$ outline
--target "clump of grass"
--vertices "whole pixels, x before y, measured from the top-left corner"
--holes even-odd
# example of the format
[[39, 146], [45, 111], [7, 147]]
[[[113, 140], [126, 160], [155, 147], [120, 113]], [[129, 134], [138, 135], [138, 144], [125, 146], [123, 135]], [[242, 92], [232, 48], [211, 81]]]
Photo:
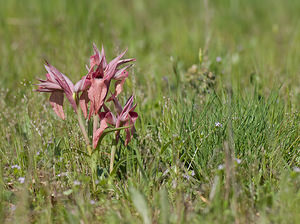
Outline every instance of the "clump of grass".
[[205, 54], [203, 58], [202, 51], [202, 50], [200, 47], [199, 52], [199, 60], [198, 64], [193, 64], [187, 71], [184, 75], [183, 81], [187, 83], [187, 89], [191, 90], [192, 89], [194, 93], [197, 97], [198, 102], [202, 104], [207, 94], [211, 94], [215, 91], [216, 81], [216, 77], [214, 73], [211, 69], [211, 63], [206, 55]]

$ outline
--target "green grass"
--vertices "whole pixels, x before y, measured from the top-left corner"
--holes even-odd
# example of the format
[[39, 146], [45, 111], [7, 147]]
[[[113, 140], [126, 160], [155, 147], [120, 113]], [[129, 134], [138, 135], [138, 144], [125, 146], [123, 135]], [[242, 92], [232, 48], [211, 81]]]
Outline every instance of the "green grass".
[[[45, 1], [29, 0], [25, 2], [0, 0], [0, 223], [227, 223], [297, 223], [300, 218], [300, 133], [300, 117], [299, 113], [300, 97], [300, 2], [290, 0], [240, 1], [236, 0], [198, 1], [187, 0], [145, 1], [138, 0], [98, 1], [61, 0]], [[123, 102], [133, 91], [139, 116], [136, 126], [137, 134], [127, 148], [119, 143], [115, 164], [117, 169], [113, 176], [108, 175], [110, 150], [112, 135], [105, 139], [96, 159], [98, 178], [96, 189], [92, 185], [89, 159], [81, 152], [87, 150], [71, 107], [65, 103], [66, 121], [60, 120], [51, 109], [47, 94], [40, 94], [32, 91], [37, 78], [44, 78], [43, 58], [47, 60], [75, 81], [86, 73], [85, 67], [91, 54], [93, 41], [99, 46], [103, 43], [109, 59], [128, 46], [127, 57], [135, 57], [137, 60], [121, 96]], [[215, 84], [202, 92], [203, 81], [196, 76], [187, 79], [187, 69], [194, 64], [199, 64], [198, 53], [200, 47], [205, 51], [202, 66], [216, 75]], [[24, 183], [20, 183], [19, 177], [25, 177]], [[12, 169], [13, 164], [21, 167]], [[221, 56], [221, 63], [215, 60]]]

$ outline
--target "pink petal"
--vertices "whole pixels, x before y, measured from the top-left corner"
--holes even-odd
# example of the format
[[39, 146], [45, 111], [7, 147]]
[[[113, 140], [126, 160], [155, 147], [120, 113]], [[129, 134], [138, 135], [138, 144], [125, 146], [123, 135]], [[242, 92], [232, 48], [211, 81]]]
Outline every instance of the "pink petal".
[[75, 112], [77, 112], [77, 106], [76, 102], [73, 97], [73, 94], [70, 94], [66, 93], [66, 96], [69, 101]]
[[47, 89], [37, 89], [33, 91], [42, 92], [53, 92], [53, 90]]
[[120, 119], [123, 121], [125, 121], [130, 110], [132, 106], [133, 102], [133, 96], [131, 96], [127, 101], [120, 115]]
[[65, 76], [60, 72], [53, 66], [49, 64], [48, 63], [45, 67], [51, 77], [53, 75], [55, 79], [58, 83], [64, 90], [67, 95], [67, 93], [72, 94], [73, 92], [73, 85], [71, 81]]
[[132, 59], [127, 59], [119, 60], [117, 67], [118, 66], [119, 66], [126, 63], [133, 61], [137, 61], [136, 60], [135, 58], [130, 58]]
[[62, 91], [55, 91], [57, 92], [52, 92], [52, 93], [50, 97], [50, 103], [53, 109], [58, 116], [64, 120], [65, 118], [65, 116], [63, 110], [63, 104], [64, 96]]
[[121, 92], [122, 92], [124, 83], [125, 83], [125, 79], [121, 80], [123, 81], [116, 81], [115, 86], [115, 93], [114, 94], [116, 98]]
[[126, 134], [125, 145], [126, 147], [131, 140], [131, 134], [129, 129], [127, 129], [125, 130]]
[[86, 75], [82, 77], [82, 79], [77, 82], [74, 87], [74, 92], [77, 92], [86, 90], [91, 84], [90, 77], [89, 79], [88, 75]]
[[124, 67], [124, 68], [117, 70], [117, 72], [115, 73], [113, 78], [117, 80], [121, 80], [128, 77], [128, 72], [125, 70], [132, 66], [132, 64], [130, 65]]
[[109, 112], [111, 110], [104, 104], [103, 103], [103, 108], [105, 112]]
[[122, 107], [120, 103], [117, 98], [116, 98], [114, 94], [113, 94], [108, 101], [114, 100], [113, 101], [115, 106], [116, 112], [117, 110], [118, 115], [121, 114], [122, 110]]
[[75, 84], [74, 88], [74, 92], [79, 92], [80, 91], [82, 86], [83, 86], [83, 82], [84, 82], [82, 78], [81, 80], [80, 80]]
[[75, 101], [73, 97], [74, 87], [74, 86], [70, 79], [57, 70], [56, 68], [48, 63], [45, 67], [51, 77], [54, 76], [55, 80], [61, 87], [64, 91], [66, 95], [67, 98], [71, 104], [76, 113], [77, 110], [77, 106]]
[[48, 80], [52, 82], [53, 82], [57, 83], [55, 79], [54, 75], [50, 74], [52, 73], [48, 73], [46, 74], [47, 80]]
[[[118, 142], [120, 134], [120, 130], [119, 130], [115, 132], [115, 136], [116, 142]], [[114, 127], [118, 128], [121, 127], [121, 122], [119, 118], [119, 116], [116, 121], [116, 126]]]
[[[107, 94], [108, 88], [106, 83], [105, 80], [101, 79], [92, 79], [92, 83], [90, 88], [88, 91], [88, 96], [91, 102], [91, 110], [96, 114], [97, 114], [103, 104]], [[91, 117], [91, 112], [90, 115]]]
[[130, 115], [133, 124], [134, 124], [138, 117], [138, 114], [139, 113], [135, 112], [131, 111], [133, 112], [129, 112], [129, 117]]
[[91, 100], [89, 112], [88, 119], [90, 119], [94, 113], [94, 104]]
[[89, 103], [88, 93], [87, 91], [83, 91], [81, 95], [79, 100], [79, 104], [83, 113], [85, 118], [87, 118], [87, 109], [88, 111], [87, 107], [88, 101]]
[[96, 130], [97, 131], [93, 133], [93, 148], [96, 148], [98, 144], [98, 142], [104, 131], [108, 126], [105, 119], [104, 119], [100, 121], [100, 128]]
[[127, 51], [127, 49], [123, 52], [109, 63], [107, 66], [106, 73], [104, 79], [110, 80], [114, 75], [115, 73], [115, 71], [118, 65], [119, 60], [122, 58]]
[[[91, 56], [90, 59], [90, 66], [91, 66], [89, 70], [90, 75], [89, 76], [93, 78], [103, 78], [104, 74], [104, 71], [107, 65], [106, 61], [105, 54], [103, 46], [102, 45], [101, 55], [94, 43], [94, 49], [95, 55]], [[97, 66], [96, 70], [94, 72], [94, 66]]]
[[131, 140], [132, 135], [134, 134], [135, 130], [134, 124], [138, 117], [138, 114], [136, 112], [130, 111], [129, 114], [130, 117], [129, 118], [127, 121], [124, 125], [127, 126], [132, 126], [132, 127], [125, 130], [126, 134], [126, 136], [125, 145], [129, 145], [128, 144]]
[[91, 71], [90, 75], [92, 79], [93, 78], [103, 78], [104, 74], [104, 67], [103, 69], [102, 64], [100, 64], [96, 69], [95, 71]]
[[134, 95], [130, 96], [125, 105], [123, 109], [123, 112], [128, 111], [130, 110], [133, 103], [133, 96]]
[[102, 61], [101, 62], [104, 69], [107, 65], [107, 63], [104, 49], [103, 44], [102, 46], [101, 53]]
[[105, 112], [100, 112], [99, 114], [100, 120], [101, 120], [105, 119], [106, 123], [107, 123], [114, 126], [116, 125], [116, 117], [109, 111]]
[[116, 118], [111, 112], [107, 112], [105, 116], [105, 119], [107, 123], [112, 125], [116, 125]]
[[98, 144], [98, 142], [104, 131], [108, 126], [108, 124], [115, 125], [116, 119], [114, 115], [109, 111], [105, 112], [101, 112], [99, 113], [100, 121], [100, 128], [96, 130], [93, 134], [93, 147], [96, 148]]
[[62, 90], [62, 89], [58, 84], [46, 81], [40, 80], [41, 82], [40, 84], [36, 84], [38, 85], [38, 89], [37, 91], [43, 92], [43, 90], [49, 91], [48, 90], [52, 91], [55, 90]]
[[132, 106], [129, 112], [134, 112], [135, 107], [136, 109], [137, 104], [133, 105], [135, 106]]
[[[125, 82], [125, 79], [121, 80], [117, 80], [115, 83], [115, 91], [112, 95], [107, 101], [108, 102], [110, 101], [114, 101], [114, 97], [115, 99], [123, 90], [123, 86]], [[122, 109], [121, 107], [120, 113], [121, 113]], [[120, 109], [121, 106], [119, 106]]]
[[135, 129], [134, 125], [138, 117], [138, 114], [137, 113], [132, 111], [133, 112], [129, 112], [129, 114], [131, 121], [132, 126], [131, 130], [131, 134], [133, 135], [135, 131]]
[[99, 115], [100, 120], [106, 119], [105, 118], [105, 116], [107, 112], [100, 112]]
[[93, 44], [94, 52], [95, 54], [90, 57], [90, 66], [92, 69], [95, 65], [99, 65], [100, 63], [100, 53], [95, 44]]
[[73, 93], [74, 88], [74, 84], [72, 82], [68, 77], [63, 74], [62, 75], [65, 81], [68, 85], [69, 88], [72, 93]]

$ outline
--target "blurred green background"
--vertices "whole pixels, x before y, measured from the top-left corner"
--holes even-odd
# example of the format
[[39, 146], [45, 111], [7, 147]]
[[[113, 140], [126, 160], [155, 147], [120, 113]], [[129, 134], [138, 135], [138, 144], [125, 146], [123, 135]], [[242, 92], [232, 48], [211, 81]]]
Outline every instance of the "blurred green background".
[[222, 57], [224, 74], [222, 78], [230, 81], [242, 88], [247, 87], [251, 73], [256, 73], [263, 83], [267, 83], [268, 88], [281, 85], [287, 85], [299, 93], [299, 57], [300, 26], [299, 17], [300, 5], [299, 1], [259, 0], [246, 1], [230, 0], [204, 1], [186, 0], [158, 1], [127, 0], [109, 1], [70, 1], [66, 0], [40, 1], [35, 0], [19, 1], [1, 1], [0, 17], [1, 65], [1, 86], [11, 88], [23, 79], [30, 80], [39, 77], [44, 73], [42, 64], [44, 57], [75, 81], [85, 73], [84, 65], [88, 62], [87, 58], [91, 53], [92, 43], [105, 46], [107, 53], [111, 57], [124, 48], [129, 47], [128, 56], [137, 57], [136, 78], [140, 85], [149, 85], [153, 82], [160, 83], [162, 76], [173, 77], [170, 56], [183, 62], [186, 68], [197, 61], [198, 49], [206, 47], [209, 51], [208, 55], [213, 61], [218, 56]]

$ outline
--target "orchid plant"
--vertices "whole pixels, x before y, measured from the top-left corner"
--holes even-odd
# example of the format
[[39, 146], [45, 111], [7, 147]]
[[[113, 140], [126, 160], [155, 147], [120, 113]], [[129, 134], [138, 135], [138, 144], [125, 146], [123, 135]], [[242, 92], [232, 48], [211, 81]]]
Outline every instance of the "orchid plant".
[[[110, 173], [112, 172], [116, 147], [120, 137], [120, 131], [124, 129], [126, 134], [125, 145], [129, 143], [135, 130], [134, 125], [139, 115], [134, 110], [137, 105], [133, 105], [133, 96], [129, 97], [123, 109], [117, 97], [122, 92], [125, 81], [129, 74], [128, 70], [133, 64], [124, 65], [135, 60], [134, 58], [128, 59], [122, 59], [127, 50], [123, 52], [107, 64], [105, 53], [103, 46], [101, 52], [97, 48], [94, 43], [94, 53], [90, 58], [90, 64], [87, 68], [87, 74], [84, 76], [74, 85], [70, 79], [53, 66], [46, 62], [46, 80], [39, 80], [37, 92], [46, 92], [51, 93], [50, 98], [50, 103], [55, 113], [63, 120], [66, 118], [63, 109], [64, 96], [66, 96], [78, 118], [78, 123], [86, 142], [88, 155], [90, 156], [95, 152], [105, 135], [110, 132], [115, 132], [115, 137], [113, 141], [113, 146], [111, 151], [110, 168]], [[86, 130], [84, 119], [86, 120], [93, 120], [93, 128], [92, 145]], [[113, 93], [109, 91], [112, 81], [114, 81], [115, 88]], [[108, 105], [109, 101], [116, 109], [111, 110]], [[120, 68], [121, 64], [125, 66]], [[112, 111], [116, 112], [115, 115]]]

